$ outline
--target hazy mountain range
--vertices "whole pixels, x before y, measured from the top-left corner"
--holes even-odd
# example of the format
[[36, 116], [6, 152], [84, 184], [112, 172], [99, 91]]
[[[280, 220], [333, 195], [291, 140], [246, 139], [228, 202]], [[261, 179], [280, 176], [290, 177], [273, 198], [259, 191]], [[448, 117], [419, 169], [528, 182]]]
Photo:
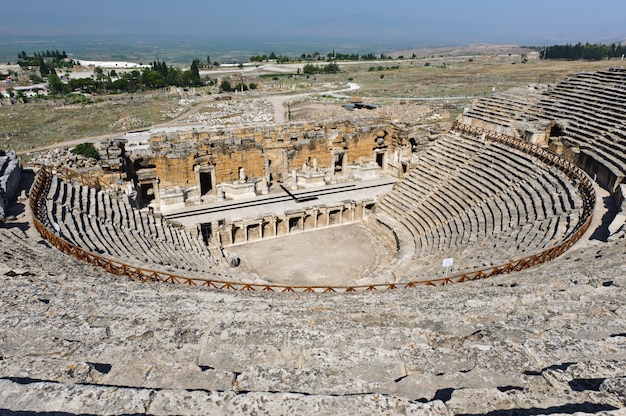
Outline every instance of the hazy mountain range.
[[160, 58], [183, 62], [209, 54], [226, 59], [237, 58], [274, 51], [278, 54], [297, 54], [316, 51], [323, 53], [336, 49], [345, 52], [385, 52], [423, 47], [475, 44], [500, 44], [541, 45], [571, 42], [611, 42], [626, 39], [626, 31], [622, 18], [626, 15], [626, 3], [621, 0], [567, 0], [527, 0], [523, 2], [440, 0], [433, 2], [417, 2], [413, 0], [355, 0], [302, 2], [279, 0], [268, 2], [245, 0], [218, 3], [199, 0], [180, 0], [174, 3], [161, 0], [109, 0], [99, 3], [71, 0], [57, 0], [53, 2], [35, 2], [26, 9], [19, 1], [3, 4], [0, 16], [0, 61], [12, 60], [22, 49], [29, 53], [43, 49], [63, 49], [85, 59], [97, 59], [103, 55], [131, 60]]

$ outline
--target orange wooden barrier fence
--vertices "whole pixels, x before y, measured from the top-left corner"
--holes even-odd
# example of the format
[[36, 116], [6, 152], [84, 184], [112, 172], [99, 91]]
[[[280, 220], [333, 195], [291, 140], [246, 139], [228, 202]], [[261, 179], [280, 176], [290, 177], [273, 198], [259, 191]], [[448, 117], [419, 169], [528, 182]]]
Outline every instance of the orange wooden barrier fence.
[[49, 220], [46, 205], [46, 198], [54, 175], [67, 179], [75, 180], [82, 184], [100, 189], [101, 185], [97, 180], [85, 177], [68, 169], [58, 169], [53, 173], [53, 168], [43, 167], [39, 170], [31, 191], [30, 200], [34, 224], [42, 237], [64, 253], [103, 269], [110, 273], [144, 282], [158, 282], [206, 287], [225, 290], [320, 293], [370, 291], [427, 286], [436, 286], [478, 280], [522, 270], [554, 259], [561, 255], [574, 245], [587, 230], [591, 222], [595, 203], [595, 193], [591, 179], [576, 165], [534, 145], [503, 135], [485, 131], [455, 122], [452, 130], [464, 134], [479, 136], [485, 135], [485, 139], [499, 142], [532, 155], [564, 172], [569, 178], [577, 182], [583, 198], [583, 212], [580, 220], [574, 231], [559, 245], [521, 259], [484, 269], [476, 270], [449, 277], [412, 281], [405, 283], [364, 285], [365, 286], [295, 286], [271, 284], [255, 284], [181, 276], [161, 271], [140, 268], [87, 251], [70, 243], [56, 234]]

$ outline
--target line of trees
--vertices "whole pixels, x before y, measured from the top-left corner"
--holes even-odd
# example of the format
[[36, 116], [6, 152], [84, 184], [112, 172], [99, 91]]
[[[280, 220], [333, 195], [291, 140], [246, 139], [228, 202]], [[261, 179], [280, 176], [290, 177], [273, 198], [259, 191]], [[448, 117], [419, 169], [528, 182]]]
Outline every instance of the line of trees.
[[202, 80], [199, 73], [200, 62], [197, 58], [193, 60], [190, 69], [183, 71], [178, 67], [168, 66], [166, 62], [158, 60], [153, 61], [150, 67], [139, 70], [126, 71], [118, 73], [114, 70], [107, 74], [100, 67], [96, 67], [93, 77], [70, 79], [65, 84], [53, 70], [48, 76], [48, 83], [52, 94], [59, 94], [77, 92], [94, 94], [101, 93], [120, 93], [125, 92], [132, 93], [140, 90], [164, 88], [169, 86], [184, 87], [201, 86], [208, 82], [216, 82], [212, 80]]
[[42, 51], [38, 53], [37, 52], [33, 53], [33, 56], [31, 57], [28, 56], [25, 51], [21, 51], [18, 55], [18, 60], [27, 60], [31, 58], [41, 57], [46, 58], [67, 59], [68, 57], [65, 51], [61, 52], [58, 50], [51, 51], [47, 50], [44, 52]]
[[615, 43], [609, 45], [605, 44], [576, 43], [578, 44], [553, 45], [542, 48], [534, 48], [541, 51], [541, 59], [583, 60], [601, 60], [615, 58], [620, 58], [626, 54], [626, 46]]
[[278, 55], [278, 56], [273, 52], [271, 52], [269, 56], [265, 54], [250, 56], [249, 59], [250, 62], [263, 62], [271, 60], [280, 63], [285, 63], [290, 61], [290, 58], [284, 55]]
[[71, 68], [76, 64], [73, 60], [69, 60], [65, 51], [61, 52], [57, 50], [53, 51], [48, 50], [44, 52], [34, 53], [31, 57], [24, 51], [18, 52], [18, 57], [17, 64], [24, 69], [25, 68], [38, 68], [42, 76], [47, 76], [55, 70], [55, 68]]
[[246, 84], [242, 82], [237, 83], [234, 87], [229, 81], [225, 79], [220, 83], [219, 88], [221, 92], [230, 92], [254, 90], [258, 87], [256, 83], [252, 83]]
[[168, 86], [186, 87], [193, 86], [202, 86], [204, 84], [200, 77], [199, 70], [201, 64], [199, 59], [194, 59], [189, 70], [183, 71], [179, 68], [167, 65], [165, 61], [156, 60], [152, 63], [150, 68], [144, 69], [141, 78], [142, 84], [152, 89], [160, 88]]
[[332, 62], [325, 65], [320, 67], [320, 66], [308, 63], [304, 65], [302, 72], [308, 75], [320, 73], [329, 74], [334, 74], [340, 72], [339, 67], [337, 63]]
[[361, 55], [358, 53], [345, 54], [333, 51], [323, 56], [320, 52], [306, 53], [302, 53], [298, 58], [290, 58], [284, 55], [277, 55], [273, 51], [269, 55], [265, 54], [256, 55], [248, 57], [250, 62], [258, 62], [275, 61], [279, 63], [310, 61], [326, 61], [330, 62], [335, 61], [355, 61], [362, 60], [366, 61], [375, 60], [386, 60], [392, 58], [383, 53], [379, 54], [369, 53]]

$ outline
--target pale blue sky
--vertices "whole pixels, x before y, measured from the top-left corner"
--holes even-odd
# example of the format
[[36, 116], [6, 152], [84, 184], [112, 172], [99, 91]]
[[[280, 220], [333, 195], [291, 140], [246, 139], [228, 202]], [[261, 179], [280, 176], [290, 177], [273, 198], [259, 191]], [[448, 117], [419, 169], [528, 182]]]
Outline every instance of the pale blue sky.
[[108, 0], [97, 2], [86, 0], [36, 0], [28, 3], [13, 1], [4, 2], [0, 16], [0, 34], [9, 35], [147, 35], [176, 35], [218, 41], [223, 40], [287, 41], [291, 39], [315, 41], [364, 41], [377, 40], [409, 46], [436, 46], [444, 44], [496, 43], [540, 44], [557, 42], [626, 40], [626, 0], [529, 0], [512, 2], [504, 0], [435, 0], [424, 2], [413, 0], [321, 0], [233, 1], [181, 0], [173, 1], [151, 0]]

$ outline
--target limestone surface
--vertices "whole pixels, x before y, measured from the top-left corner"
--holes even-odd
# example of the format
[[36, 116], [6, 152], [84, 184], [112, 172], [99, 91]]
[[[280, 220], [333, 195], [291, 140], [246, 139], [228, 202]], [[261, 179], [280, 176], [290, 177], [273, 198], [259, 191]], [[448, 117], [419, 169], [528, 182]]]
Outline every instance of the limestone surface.
[[626, 250], [626, 239], [579, 249], [545, 265], [508, 276], [448, 286], [337, 294], [293, 294], [217, 291], [187, 286], [135, 282], [114, 276], [60, 254], [32, 233], [26, 222], [0, 230], [0, 329], [0, 412], [63, 412], [67, 414], [406, 414], [570, 414], [577, 413], [618, 414], [626, 407], [624, 385], [626, 362], [626, 267], [623, 261]]

